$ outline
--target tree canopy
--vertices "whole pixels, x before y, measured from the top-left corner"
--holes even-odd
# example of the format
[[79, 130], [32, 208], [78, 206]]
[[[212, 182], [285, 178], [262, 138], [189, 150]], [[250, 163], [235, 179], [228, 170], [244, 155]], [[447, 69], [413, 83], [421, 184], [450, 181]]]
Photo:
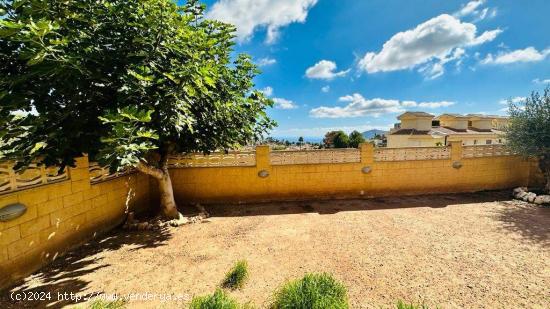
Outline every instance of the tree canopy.
[[365, 139], [362, 133], [361, 133], [356, 130], [355, 130], [349, 134], [349, 146], [353, 148], [358, 148], [360, 144], [365, 142]]
[[348, 148], [349, 146], [350, 141], [348, 135], [343, 131], [341, 130], [337, 130], [339, 131], [330, 131], [326, 133], [323, 142], [325, 148]]
[[183, 7], [170, 0], [82, 0], [76, 1], [54, 0], [0, 0], [0, 153], [3, 158], [16, 160], [21, 168], [36, 160], [48, 165], [71, 165], [74, 157], [85, 154], [110, 166], [113, 170], [130, 166], [141, 167], [143, 172], [163, 172], [168, 155], [175, 152], [209, 151], [232, 148], [256, 140], [276, 124], [266, 116], [265, 109], [273, 103], [254, 87], [253, 79], [259, 72], [247, 54], [233, 55], [235, 26], [204, 18], [205, 7], [196, 0], [189, 0]]
[[263, 110], [272, 103], [253, 87], [253, 79], [258, 71], [248, 55], [239, 55], [231, 62], [231, 56], [235, 27], [203, 18], [204, 6], [193, 0], [181, 7], [169, 0], [89, 0], [75, 1], [53, 0], [2, 1], [3, 18], [0, 22], [0, 110], [3, 141], [10, 141], [3, 150], [8, 156], [28, 163], [39, 156], [48, 164], [70, 164], [75, 156], [87, 153], [91, 159], [103, 159], [115, 167], [134, 164], [153, 148], [159, 151], [209, 151], [237, 146], [259, 136], [273, 125]]
[[534, 92], [521, 103], [515, 103], [509, 100], [509, 109], [510, 119], [506, 131], [507, 145], [515, 151], [526, 156], [536, 156], [539, 160], [539, 166], [546, 178], [546, 190], [550, 193], [550, 87], [547, 87], [541, 96], [538, 92]]

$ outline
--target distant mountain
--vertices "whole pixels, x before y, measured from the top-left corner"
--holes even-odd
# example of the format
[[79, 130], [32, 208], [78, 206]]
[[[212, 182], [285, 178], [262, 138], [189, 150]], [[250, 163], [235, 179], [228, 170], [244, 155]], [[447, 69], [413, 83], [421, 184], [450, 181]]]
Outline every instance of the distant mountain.
[[374, 136], [378, 134], [378, 135], [382, 135], [387, 133], [387, 131], [377, 129], [373, 129], [363, 132], [362, 135], [363, 135], [365, 139], [370, 139], [374, 138]]

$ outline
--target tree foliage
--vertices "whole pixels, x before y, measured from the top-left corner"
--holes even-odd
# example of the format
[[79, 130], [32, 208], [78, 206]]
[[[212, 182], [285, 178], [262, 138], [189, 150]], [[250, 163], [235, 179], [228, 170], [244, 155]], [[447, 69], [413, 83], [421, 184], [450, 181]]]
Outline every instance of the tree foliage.
[[510, 120], [506, 132], [507, 144], [516, 151], [527, 156], [537, 156], [550, 154], [550, 88], [546, 88], [542, 96], [538, 93], [534, 92], [521, 103], [514, 103], [509, 100], [509, 108]]
[[521, 103], [513, 103], [510, 99], [509, 108], [510, 120], [506, 130], [507, 145], [515, 151], [526, 156], [533, 156], [539, 158], [539, 167], [544, 174], [547, 182], [546, 188], [550, 193], [550, 87], [547, 87], [541, 96], [538, 92], [534, 92]]
[[144, 162], [158, 168], [168, 154], [175, 152], [204, 152], [235, 147], [254, 140], [270, 129], [275, 124], [266, 116], [265, 109], [273, 103], [254, 88], [253, 79], [259, 72], [248, 55], [231, 56], [235, 29], [231, 25], [203, 18], [204, 6], [193, 0], [180, 7], [171, 0], [21, 0], [15, 1], [5, 0], [0, 2], [0, 149], [3, 157], [16, 160], [22, 167], [37, 159], [48, 165], [71, 165], [74, 157], [87, 153], [91, 160], [100, 160], [115, 169]]
[[365, 139], [363, 135], [359, 132], [355, 130], [349, 134], [349, 147], [356, 148], [358, 148], [360, 144], [365, 142]]
[[344, 131], [338, 130], [340, 131], [330, 131], [326, 133], [323, 142], [325, 148], [348, 148], [350, 144], [350, 141], [348, 136]]

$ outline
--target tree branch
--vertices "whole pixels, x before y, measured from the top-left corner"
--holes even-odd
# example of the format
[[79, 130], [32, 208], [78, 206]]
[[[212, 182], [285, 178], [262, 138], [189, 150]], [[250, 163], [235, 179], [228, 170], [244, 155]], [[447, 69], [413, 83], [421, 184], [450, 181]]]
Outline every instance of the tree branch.
[[136, 166], [137, 170], [143, 173], [151, 176], [157, 179], [161, 179], [165, 176], [163, 170], [151, 166], [142, 161]]

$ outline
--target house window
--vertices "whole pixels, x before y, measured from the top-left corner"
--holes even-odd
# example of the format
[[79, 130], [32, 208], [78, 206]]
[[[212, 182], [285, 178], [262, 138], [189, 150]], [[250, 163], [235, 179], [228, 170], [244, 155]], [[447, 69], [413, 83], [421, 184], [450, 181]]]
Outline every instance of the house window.
[[486, 144], [488, 145], [492, 144], [492, 140], [486, 140]]
[[500, 144], [502, 144], [502, 139], [499, 139], [498, 142]]
[[473, 143], [473, 145], [476, 145], [477, 144], [477, 140], [474, 140]]

